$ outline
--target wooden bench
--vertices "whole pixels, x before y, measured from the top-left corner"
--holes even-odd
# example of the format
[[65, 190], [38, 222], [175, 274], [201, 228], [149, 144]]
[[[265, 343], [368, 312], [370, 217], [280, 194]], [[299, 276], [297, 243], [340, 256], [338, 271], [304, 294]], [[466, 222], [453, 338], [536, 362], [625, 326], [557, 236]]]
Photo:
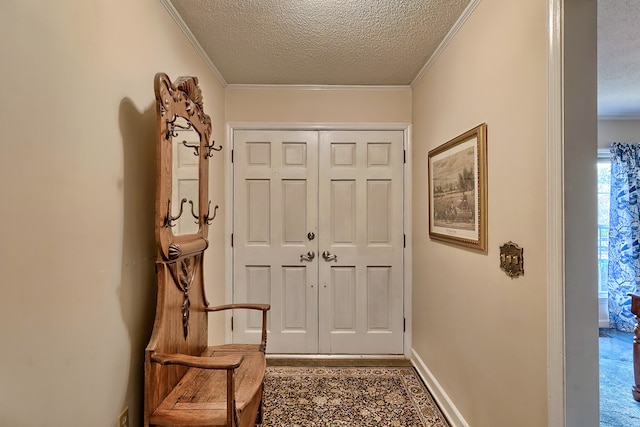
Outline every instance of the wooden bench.
[[[263, 383], [266, 366], [265, 358], [266, 338], [266, 316], [270, 305], [262, 304], [233, 304], [216, 307], [209, 307], [205, 297], [202, 279], [202, 254], [172, 262], [157, 262], [158, 282], [157, 310], [151, 339], [145, 353], [145, 426], [237, 426], [246, 427], [261, 423]], [[262, 312], [262, 337], [260, 344], [229, 344], [214, 346], [207, 346], [208, 313], [236, 309], [258, 310]], [[188, 284], [185, 278], [192, 279]]]

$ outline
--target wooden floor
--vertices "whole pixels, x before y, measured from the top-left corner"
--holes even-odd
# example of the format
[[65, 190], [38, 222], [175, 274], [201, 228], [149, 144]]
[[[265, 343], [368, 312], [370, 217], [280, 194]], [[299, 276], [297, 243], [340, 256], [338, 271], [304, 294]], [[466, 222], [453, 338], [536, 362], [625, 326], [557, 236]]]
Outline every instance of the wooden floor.
[[392, 367], [413, 366], [409, 360], [402, 358], [352, 358], [320, 357], [316, 356], [308, 357], [303, 356], [299, 357], [284, 357], [267, 355], [267, 366], [283, 366], [318, 367], [322, 366], [331, 367]]

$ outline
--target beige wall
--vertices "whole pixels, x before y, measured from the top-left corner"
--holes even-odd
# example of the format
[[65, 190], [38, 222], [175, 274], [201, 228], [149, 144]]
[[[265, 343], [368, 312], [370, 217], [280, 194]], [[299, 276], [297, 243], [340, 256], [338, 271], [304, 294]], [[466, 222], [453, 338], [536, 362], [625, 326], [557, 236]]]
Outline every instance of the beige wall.
[[[214, 122], [214, 139], [223, 141], [224, 92], [159, 1], [43, 1], [25, 0], [0, 3], [2, 95], [0, 99], [3, 153], [0, 157], [0, 214], [4, 229], [0, 247], [0, 343], [0, 426], [114, 426], [122, 407], [129, 406], [132, 426], [140, 425], [142, 417], [142, 353], [149, 337], [155, 302], [155, 243], [153, 225], [155, 185], [155, 117], [153, 75], [162, 70], [172, 78], [186, 74], [199, 75], [206, 107]], [[210, 283], [223, 284], [224, 250], [216, 241], [225, 220], [218, 217], [210, 231], [212, 246], [207, 255], [207, 277]], [[217, 203], [223, 204], [222, 155], [213, 158], [211, 198]], [[225, 300], [220, 290], [210, 289], [212, 302]]]
[[[443, 53], [415, 87], [413, 99], [413, 347], [467, 422], [472, 427], [519, 426], [546, 426], [546, 356], [546, 215], [547, 67], [545, 2], [526, 0], [515, 2], [483, 0]], [[483, 122], [488, 124], [488, 254], [482, 254], [429, 240], [426, 219], [428, 215], [426, 169], [428, 151]], [[524, 248], [525, 276], [511, 280], [499, 268], [499, 246], [511, 240]]]
[[229, 86], [226, 91], [226, 117], [229, 122], [277, 122], [302, 123], [409, 123], [411, 119], [411, 88], [396, 87], [384, 88], [340, 88], [270, 87], [239, 87]]
[[636, 120], [626, 119], [622, 120], [610, 119], [598, 119], [598, 148], [603, 149], [608, 148], [612, 142], [625, 142], [636, 143], [640, 142], [640, 120]]

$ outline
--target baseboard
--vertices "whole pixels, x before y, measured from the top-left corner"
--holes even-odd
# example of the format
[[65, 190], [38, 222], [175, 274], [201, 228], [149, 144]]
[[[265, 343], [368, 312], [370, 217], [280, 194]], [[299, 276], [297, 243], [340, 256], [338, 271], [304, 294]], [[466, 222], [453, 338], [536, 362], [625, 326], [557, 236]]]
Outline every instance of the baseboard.
[[452, 427], [469, 427], [469, 425], [459, 412], [454, 404], [440, 385], [436, 378], [430, 371], [414, 349], [412, 349], [412, 355], [411, 362], [426, 385], [440, 408]]

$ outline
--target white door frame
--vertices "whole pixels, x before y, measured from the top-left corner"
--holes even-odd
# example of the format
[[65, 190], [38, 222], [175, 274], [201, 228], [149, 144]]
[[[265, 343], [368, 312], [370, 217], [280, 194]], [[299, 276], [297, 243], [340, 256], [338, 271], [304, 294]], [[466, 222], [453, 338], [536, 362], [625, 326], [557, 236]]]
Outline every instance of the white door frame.
[[[548, 146], [547, 183], [548, 205], [547, 218], [548, 282], [547, 287], [548, 321], [547, 325], [548, 365], [547, 385], [548, 423], [550, 427], [598, 426], [598, 365], [597, 336], [593, 330], [597, 325], [597, 289], [588, 285], [598, 279], [595, 267], [592, 275], [588, 269], [576, 268], [576, 265], [586, 265], [596, 257], [589, 252], [591, 236], [595, 236], [595, 220], [592, 233], [576, 232], [574, 222], [581, 219], [581, 210], [588, 210], [591, 204], [595, 205], [595, 187], [591, 199], [584, 197], [578, 200], [570, 197], [565, 187], [565, 179], [576, 180], [577, 171], [588, 169], [595, 162], [597, 144], [591, 130], [596, 119], [593, 101], [596, 94], [595, 62], [596, 50], [594, 33], [596, 29], [597, 2], [580, 0], [547, 0], [548, 34]], [[575, 78], [583, 68], [584, 72], [576, 85]], [[574, 77], [572, 84], [566, 85], [566, 77]]]
[[[225, 265], [225, 303], [231, 303], [233, 292], [233, 257], [231, 245], [231, 235], [233, 228], [233, 166], [231, 160], [233, 145], [233, 131], [238, 130], [312, 130], [316, 131], [329, 130], [397, 130], [403, 131], [406, 154], [403, 176], [404, 184], [403, 196], [404, 202], [404, 232], [406, 236], [406, 247], [404, 251], [404, 285], [403, 298], [406, 327], [404, 335], [404, 357], [411, 358], [411, 328], [412, 252], [412, 214], [411, 195], [412, 191], [411, 174], [411, 147], [411, 123], [333, 123], [329, 122], [307, 123], [285, 122], [227, 122], [226, 127], [226, 146], [224, 162], [225, 186], [225, 256], [227, 261]], [[227, 342], [231, 342], [232, 338], [230, 323], [231, 314], [227, 313], [225, 328], [225, 338]]]

